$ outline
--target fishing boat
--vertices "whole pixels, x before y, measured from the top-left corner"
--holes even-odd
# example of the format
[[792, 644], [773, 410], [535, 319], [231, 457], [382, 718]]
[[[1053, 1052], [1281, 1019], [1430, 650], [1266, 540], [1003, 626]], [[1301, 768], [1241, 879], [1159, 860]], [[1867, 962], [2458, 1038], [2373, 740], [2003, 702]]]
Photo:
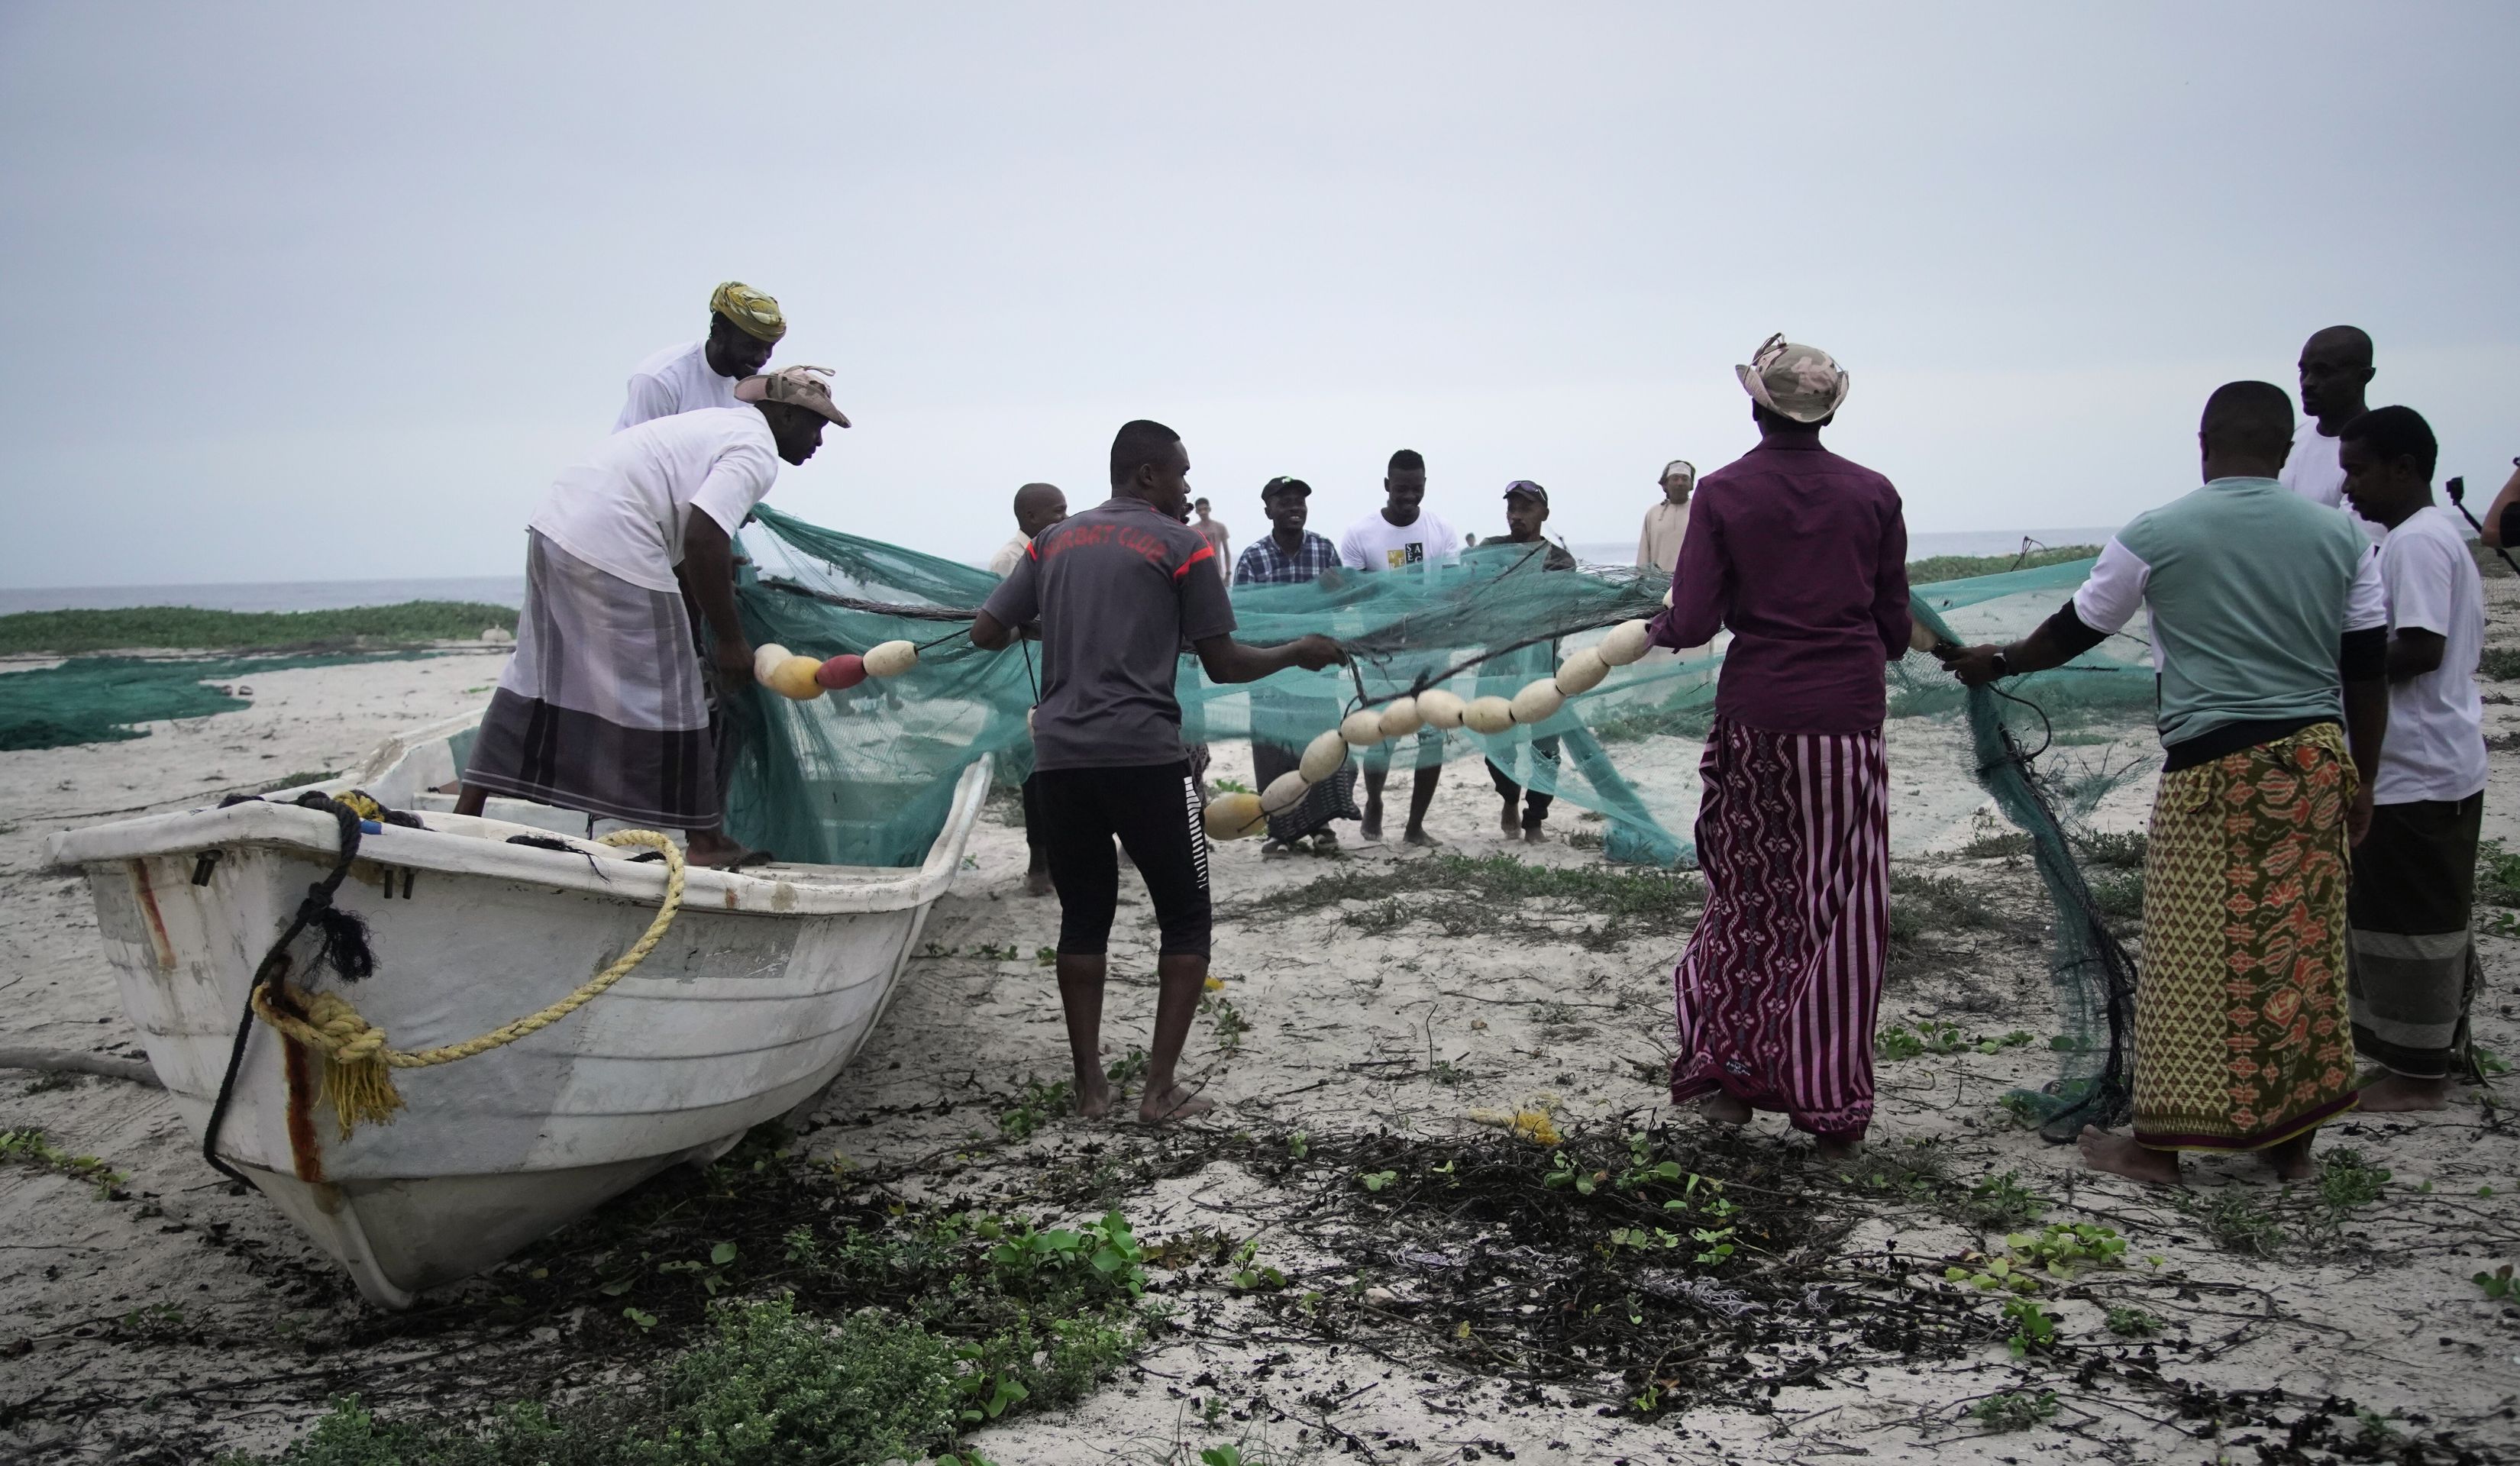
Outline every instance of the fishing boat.
[[[949, 888], [989, 786], [986, 758], [962, 772], [941, 832], [915, 868], [772, 865], [734, 872], [688, 868], [679, 911], [646, 958], [607, 991], [546, 1028], [452, 1063], [394, 1072], [403, 1107], [388, 1123], [342, 1125], [322, 1094], [324, 1057], [247, 1013], [256, 968], [343, 848], [336, 814], [292, 803], [296, 789], [227, 807], [119, 821], [53, 835], [49, 861], [86, 874], [125, 1008], [156, 1072], [198, 1139], [228, 1090], [212, 1153], [258, 1187], [382, 1308], [406, 1309], [419, 1291], [478, 1272], [671, 1165], [712, 1161], [758, 1124], [811, 1109], [880, 1020], [933, 902]], [[356, 774], [310, 788], [331, 796], [358, 789], [426, 827], [369, 821], [334, 904], [365, 920], [375, 971], [353, 985], [299, 965], [292, 982], [337, 992], [399, 1050], [461, 1043], [546, 1007], [624, 956], [656, 918], [668, 887], [668, 866], [597, 840], [584, 815], [495, 799], [480, 819], [454, 816], [448, 793], [479, 719], [475, 713], [389, 740]], [[231, 1083], [227, 1076], [240, 1021], [249, 1026]]]

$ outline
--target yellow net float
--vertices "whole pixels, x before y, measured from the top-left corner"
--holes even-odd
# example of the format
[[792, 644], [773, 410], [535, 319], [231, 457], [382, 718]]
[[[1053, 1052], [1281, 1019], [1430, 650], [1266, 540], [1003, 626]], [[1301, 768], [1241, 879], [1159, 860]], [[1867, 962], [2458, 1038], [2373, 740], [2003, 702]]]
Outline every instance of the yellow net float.
[[1208, 804], [1203, 815], [1204, 827], [1210, 836], [1221, 841], [1240, 838], [1256, 832], [1265, 826], [1266, 816], [1261, 796], [1237, 790], [1219, 796]]
[[778, 662], [764, 681], [769, 689], [785, 697], [799, 701], [811, 700], [822, 695], [825, 689], [817, 676], [823, 664], [810, 656], [790, 655]]
[[753, 656], [753, 672], [757, 683], [767, 687], [774, 670], [791, 655], [788, 647], [776, 644], [763, 644], [755, 648]]

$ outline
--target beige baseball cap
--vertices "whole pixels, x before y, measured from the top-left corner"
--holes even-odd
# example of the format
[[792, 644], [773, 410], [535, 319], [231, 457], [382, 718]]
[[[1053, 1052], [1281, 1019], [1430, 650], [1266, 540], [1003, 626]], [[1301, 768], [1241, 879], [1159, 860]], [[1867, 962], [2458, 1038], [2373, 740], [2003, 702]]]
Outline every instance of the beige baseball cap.
[[796, 364], [768, 374], [744, 378], [736, 385], [733, 393], [739, 401], [787, 403], [813, 411], [843, 429], [850, 426], [849, 421], [833, 402], [827, 386], [815, 376], [830, 377], [833, 375], [831, 369]]

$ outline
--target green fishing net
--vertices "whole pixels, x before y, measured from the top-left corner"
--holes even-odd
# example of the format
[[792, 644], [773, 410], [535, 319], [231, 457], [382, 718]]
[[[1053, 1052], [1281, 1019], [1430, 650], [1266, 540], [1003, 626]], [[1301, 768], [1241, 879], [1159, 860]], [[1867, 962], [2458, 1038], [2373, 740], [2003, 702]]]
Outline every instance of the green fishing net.
[[[915, 669], [799, 703], [753, 690], [737, 711], [739, 755], [727, 815], [733, 835], [789, 860], [863, 866], [916, 865], [943, 825], [958, 773], [985, 754], [1010, 785], [1030, 770], [1026, 714], [1037, 696], [1037, 648], [977, 649], [963, 629], [998, 581], [983, 570], [816, 526], [764, 507], [742, 536], [746, 559], [740, 599], [750, 638], [820, 658], [899, 639], [923, 644]], [[2058, 670], [2013, 680], [2002, 692], [1962, 690], [1930, 656], [1912, 654], [1888, 667], [1893, 845], [1912, 855], [1959, 850], [1998, 835], [2023, 836], [2056, 912], [2051, 962], [2063, 1023], [2060, 1080], [2018, 1102], [2054, 1132], [2117, 1118], [2131, 965], [2108, 932], [2076, 861], [2068, 829], [2158, 759], [2152, 740], [2153, 679], [2140, 642], [2121, 637]], [[1263, 644], [1325, 632], [1351, 650], [1353, 666], [1217, 687], [1186, 655], [1178, 684], [1188, 740], [1213, 748], [1258, 738], [1299, 749], [1353, 709], [1425, 688], [1508, 696], [1621, 621], [1658, 612], [1668, 583], [1626, 567], [1549, 568], [1539, 546], [1486, 546], [1423, 574], [1347, 574], [1303, 585], [1235, 589], [1239, 639]], [[1430, 762], [1484, 758], [1521, 783], [1595, 815], [1603, 859], [1664, 866], [1688, 863], [1703, 740], [1712, 724], [1722, 644], [1688, 654], [1655, 649], [1539, 723], [1492, 735], [1428, 729], [1371, 750], [1395, 777]], [[1914, 587], [1914, 612], [1939, 637], [1965, 644], [2022, 636], [2071, 595], [2091, 564], [2077, 561]]]
[[280, 671], [432, 655], [425, 651], [390, 652], [192, 658], [150, 658], [109, 655], [74, 657], [53, 666], [0, 675], [0, 751], [38, 749], [146, 737], [144, 724], [231, 712], [249, 706], [249, 681]]

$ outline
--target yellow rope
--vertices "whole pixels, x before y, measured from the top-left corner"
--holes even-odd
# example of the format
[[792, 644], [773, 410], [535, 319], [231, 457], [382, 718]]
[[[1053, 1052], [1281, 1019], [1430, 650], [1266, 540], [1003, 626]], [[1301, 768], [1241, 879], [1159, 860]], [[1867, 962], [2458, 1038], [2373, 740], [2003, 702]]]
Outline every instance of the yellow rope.
[[322, 1094], [333, 1103], [340, 1131], [346, 1135], [362, 1121], [386, 1125], [404, 1104], [390, 1078], [390, 1071], [447, 1064], [495, 1049], [555, 1024], [605, 992], [644, 961], [671, 927], [683, 899], [686, 869], [683, 854], [666, 835], [652, 831], [624, 829], [601, 837], [600, 843], [614, 846], [643, 845], [662, 852], [668, 871], [664, 898], [645, 933], [622, 956], [570, 993], [534, 1013], [470, 1040], [414, 1052], [390, 1048], [384, 1033], [368, 1022], [345, 998], [330, 991], [311, 993], [279, 983], [287, 1008], [273, 1000], [271, 986], [257, 988], [250, 999], [255, 1015], [288, 1037], [326, 1055]]

